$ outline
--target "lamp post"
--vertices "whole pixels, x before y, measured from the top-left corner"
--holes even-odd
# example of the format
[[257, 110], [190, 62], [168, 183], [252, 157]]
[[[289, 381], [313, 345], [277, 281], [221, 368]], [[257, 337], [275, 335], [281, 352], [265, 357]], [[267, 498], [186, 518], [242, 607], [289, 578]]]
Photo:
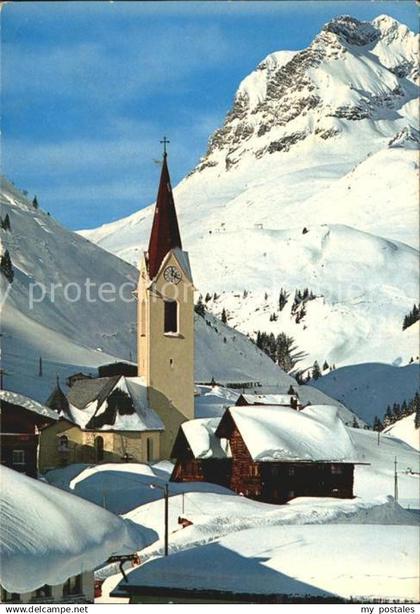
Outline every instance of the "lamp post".
[[158, 488], [164, 492], [164, 555], [168, 557], [169, 528], [169, 488], [167, 482], [163, 487], [157, 484], [153, 483], [150, 484], [150, 488]]
[[[168, 557], [169, 543], [169, 488], [168, 483], [165, 483], [164, 486], [154, 483], [148, 483], [138, 480], [139, 483], [152, 489], [156, 488], [162, 490], [164, 494], [164, 555]], [[103, 489], [103, 498], [105, 502], [105, 492]]]

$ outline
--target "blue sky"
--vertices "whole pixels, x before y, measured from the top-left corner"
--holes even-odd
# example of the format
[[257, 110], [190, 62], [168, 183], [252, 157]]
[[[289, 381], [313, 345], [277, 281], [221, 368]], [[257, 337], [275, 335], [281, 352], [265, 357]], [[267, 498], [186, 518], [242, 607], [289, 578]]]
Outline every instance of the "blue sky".
[[2, 171], [19, 187], [37, 195], [41, 206], [68, 227], [75, 229], [93, 227], [125, 216], [153, 202], [157, 186], [161, 148], [159, 141], [164, 134], [171, 140], [169, 161], [173, 185], [191, 170], [206, 149], [208, 137], [222, 122], [239, 83], [267, 54], [280, 49], [301, 49], [308, 45], [326, 21], [340, 14], [349, 14], [361, 19], [370, 19], [384, 12], [417, 30], [417, 12], [414, 1], [355, 1], [233, 2], [23, 2], [6, 4], [2, 11]]

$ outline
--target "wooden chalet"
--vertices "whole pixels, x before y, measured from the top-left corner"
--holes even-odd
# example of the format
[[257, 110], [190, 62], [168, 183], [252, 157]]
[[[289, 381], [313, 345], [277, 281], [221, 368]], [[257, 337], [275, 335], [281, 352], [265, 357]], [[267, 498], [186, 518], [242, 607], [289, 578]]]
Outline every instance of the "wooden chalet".
[[182, 424], [172, 452], [176, 462], [171, 478], [172, 481], [208, 481], [225, 486], [239, 494], [264, 502], [280, 504], [300, 496], [353, 498], [353, 481], [355, 453], [350, 436], [338, 415], [336, 406], [309, 406], [298, 412], [290, 407], [268, 406], [236, 406], [227, 409], [222, 418], [195, 420]]
[[0, 404], [1, 416], [0, 431], [1, 453], [1, 464], [32, 477], [36, 478], [38, 473], [39, 435], [41, 430], [57, 421], [58, 417], [54, 411], [22, 395], [8, 391], [0, 390]]
[[294, 393], [288, 394], [247, 394], [243, 393], [239, 395], [235, 405], [238, 406], [252, 406], [265, 405], [270, 406], [291, 407], [294, 409], [301, 409], [302, 405], [297, 394], [293, 392]]

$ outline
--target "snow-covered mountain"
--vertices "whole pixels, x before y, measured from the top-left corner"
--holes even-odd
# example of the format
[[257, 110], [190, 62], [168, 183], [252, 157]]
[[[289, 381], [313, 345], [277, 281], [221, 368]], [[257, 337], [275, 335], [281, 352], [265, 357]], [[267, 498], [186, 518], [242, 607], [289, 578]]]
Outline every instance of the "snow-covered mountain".
[[[11, 285], [4, 274], [0, 272], [1, 306], [1, 342], [4, 388], [27, 395], [41, 402], [46, 400], [59, 374], [63, 383], [65, 377], [79, 370], [94, 372], [98, 365], [121, 359], [125, 360], [136, 359], [136, 306], [131, 294], [137, 282], [138, 273], [135, 268], [76, 234], [64, 228], [45, 212], [36, 208], [7, 180], [3, 178], [0, 192], [1, 220], [9, 216], [10, 230], [0, 229], [0, 253], [10, 252], [14, 276]], [[212, 377], [229, 382], [255, 381], [285, 392], [296, 381], [285, 373], [246, 337], [208, 314], [206, 319], [196, 316], [196, 380], [210, 381]]]
[[[343, 16], [327, 23], [308, 48], [299, 52], [281, 51], [269, 55], [240, 85], [223, 125], [211, 136], [207, 152], [194, 169], [174, 190], [184, 244], [190, 253], [195, 282], [201, 293], [220, 294], [206, 306], [218, 316], [225, 307], [229, 324], [253, 336], [257, 330], [290, 334], [305, 357], [298, 366], [307, 368], [315, 360], [344, 365], [360, 362], [386, 362], [405, 365], [417, 352], [417, 337], [410, 328], [402, 332], [402, 319], [418, 299], [418, 220], [417, 147], [419, 142], [417, 96], [418, 37], [394, 19], [383, 15], [370, 22], [363, 22]], [[150, 206], [124, 219], [81, 234], [136, 266], [147, 245], [153, 210]], [[317, 298], [305, 303], [305, 316], [297, 318], [291, 308], [296, 290], [308, 287]], [[290, 296], [284, 309], [280, 313], [277, 300], [282, 287]]]
[[[419, 381], [419, 371], [418, 364], [412, 364], [401, 367], [378, 363], [346, 366], [332, 371], [315, 381], [311, 380], [311, 385], [328, 395], [339, 400], [347, 407], [363, 417], [368, 423], [372, 424], [375, 415], [382, 419], [388, 406], [396, 403], [400, 404], [404, 401], [408, 402], [413, 399], [418, 389]], [[419, 330], [417, 325], [416, 330], [418, 339]]]

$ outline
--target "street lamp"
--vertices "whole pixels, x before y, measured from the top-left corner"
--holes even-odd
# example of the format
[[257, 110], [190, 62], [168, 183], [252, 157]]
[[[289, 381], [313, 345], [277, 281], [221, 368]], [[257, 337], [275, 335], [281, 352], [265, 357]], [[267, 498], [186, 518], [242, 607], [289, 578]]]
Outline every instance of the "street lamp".
[[[165, 483], [164, 486], [154, 483], [146, 483], [141, 480], [137, 480], [139, 483], [152, 489], [156, 488], [162, 490], [164, 494], [164, 555], [168, 557], [169, 526], [169, 490], [168, 483]], [[126, 477], [127, 481], [130, 478]]]
[[168, 557], [168, 550], [169, 528], [168, 526], [169, 522], [169, 489], [167, 483], [163, 486], [157, 484], [151, 483], [149, 488], [158, 488], [164, 492], [164, 555]]

